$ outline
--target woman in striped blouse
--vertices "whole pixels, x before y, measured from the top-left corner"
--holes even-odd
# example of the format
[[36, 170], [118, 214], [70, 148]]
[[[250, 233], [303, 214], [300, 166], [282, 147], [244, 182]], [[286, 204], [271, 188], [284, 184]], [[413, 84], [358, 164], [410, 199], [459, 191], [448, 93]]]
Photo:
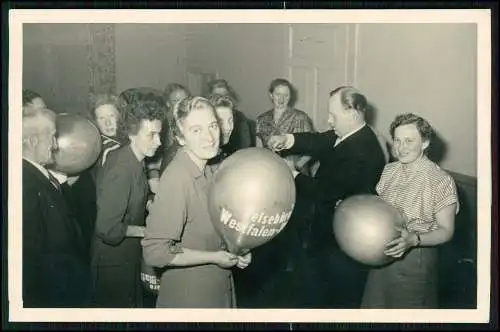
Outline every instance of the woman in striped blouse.
[[414, 114], [403, 114], [397, 116], [390, 127], [390, 133], [394, 142], [393, 153], [397, 161], [387, 164], [376, 187], [378, 194], [389, 203], [404, 212], [406, 219], [406, 227], [402, 229], [400, 237], [387, 244], [385, 254], [397, 258], [392, 264], [371, 270], [368, 278], [363, 297], [362, 308], [393, 308], [397, 309], [408, 308], [437, 308], [437, 247], [451, 239], [454, 232], [455, 215], [458, 211], [457, 191], [453, 178], [436, 164], [428, 159], [425, 152], [429, 146], [434, 131], [426, 120]]

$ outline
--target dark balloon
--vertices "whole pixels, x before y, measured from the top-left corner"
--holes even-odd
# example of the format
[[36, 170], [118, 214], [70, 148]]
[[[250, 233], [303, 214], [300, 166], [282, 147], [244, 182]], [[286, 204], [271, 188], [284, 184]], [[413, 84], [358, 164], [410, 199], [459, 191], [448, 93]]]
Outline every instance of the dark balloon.
[[400, 232], [395, 227], [403, 225], [403, 218], [399, 210], [392, 206], [376, 195], [356, 195], [343, 200], [337, 208], [334, 215], [333, 228], [335, 237], [341, 249], [349, 256], [355, 260], [366, 265], [377, 266], [383, 265], [391, 262], [393, 258], [384, 254], [386, 244], [400, 236]]
[[93, 165], [101, 152], [101, 139], [99, 131], [94, 124], [82, 116], [75, 114], [62, 113], [58, 115], [56, 119], [57, 138], [58, 148], [54, 155], [55, 163], [53, 166], [54, 169], [69, 175], [77, 174]]
[[295, 183], [290, 170], [284, 161], [271, 151], [261, 148], [247, 148], [236, 152], [222, 162], [214, 177], [209, 194], [209, 206], [212, 223], [227, 245], [228, 251], [240, 255], [271, 240], [284, 229], [290, 218], [295, 202]]

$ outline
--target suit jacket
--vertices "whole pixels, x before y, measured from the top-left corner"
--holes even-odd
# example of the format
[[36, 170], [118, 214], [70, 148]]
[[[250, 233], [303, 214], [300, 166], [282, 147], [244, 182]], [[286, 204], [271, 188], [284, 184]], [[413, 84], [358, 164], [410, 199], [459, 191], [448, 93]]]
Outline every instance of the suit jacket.
[[79, 226], [75, 220], [62, 192], [56, 189], [45, 175], [28, 161], [23, 160], [23, 276], [23, 299], [24, 307], [41, 307], [45, 308], [58, 307], [80, 307], [85, 306], [89, 283], [89, 267], [85, 259], [84, 244]]
[[331, 219], [337, 202], [353, 195], [362, 194], [376, 194], [375, 188], [385, 164], [384, 154], [376, 136], [368, 126], [364, 126], [362, 129], [347, 138], [334, 147], [337, 136], [333, 130], [321, 133], [304, 133], [294, 134], [295, 144], [288, 152], [303, 153], [308, 154], [320, 161], [320, 166], [314, 178], [299, 174], [295, 179], [297, 189], [301, 197], [306, 197], [314, 202], [322, 224], [327, 224], [329, 228], [324, 230], [331, 234]]

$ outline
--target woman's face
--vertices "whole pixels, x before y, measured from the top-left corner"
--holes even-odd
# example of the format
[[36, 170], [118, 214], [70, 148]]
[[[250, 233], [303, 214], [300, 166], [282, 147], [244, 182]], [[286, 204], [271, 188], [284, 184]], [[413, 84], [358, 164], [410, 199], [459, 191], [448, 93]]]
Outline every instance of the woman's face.
[[223, 95], [221, 96], [226, 96], [230, 93], [229, 92], [225, 87], [214, 87], [211, 92], [213, 93], [211, 94]]
[[217, 107], [216, 110], [217, 115], [219, 119], [220, 128], [222, 136], [223, 141], [221, 145], [226, 145], [229, 141], [232, 132], [234, 127], [233, 118], [233, 112], [231, 108], [227, 107]]
[[277, 108], [282, 109], [287, 107], [289, 103], [291, 94], [290, 90], [287, 86], [283, 85], [278, 85], [280, 86], [275, 87], [271, 95], [271, 97], [274, 107]]
[[116, 107], [110, 104], [105, 104], [107, 105], [102, 105], [95, 109], [95, 113], [96, 121], [98, 128], [102, 134], [112, 137], [116, 136], [117, 132], [118, 121], [119, 113]]
[[413, 162], [422, 156], [423, 152], [429, 145], [429, 141], [423, 141], [421, 136], [415, 124], [405, 124], [407, 125], [402, 125], [396, 128], [394, 132], [394, 140], [393, 151], [397, 159], [404, 164], [408, 164]]
[[46, 105], [44, 101], [41, 97], [37, 97], [31, 100], [31, 104], [36, 108], [46, 108]]
[[180, 89], [178, 90], [176, 90], [171, 93], [170, 94], [168, 98], [168, 105], [172, 110], [176, 104], [177, 103], [188, 96], [188, 95], [185, 90]]
[[178, 137], [179, 144], [183, 146], [198, 158], [201, 160], [208, 160], [216, 156], [219, 150], [220, 136], [220, 130], [218, 121], [212, 109], [207, 105], [202, 106], [204, 107], [191, 111], [181, 122], [181, 130], [184, 137]]

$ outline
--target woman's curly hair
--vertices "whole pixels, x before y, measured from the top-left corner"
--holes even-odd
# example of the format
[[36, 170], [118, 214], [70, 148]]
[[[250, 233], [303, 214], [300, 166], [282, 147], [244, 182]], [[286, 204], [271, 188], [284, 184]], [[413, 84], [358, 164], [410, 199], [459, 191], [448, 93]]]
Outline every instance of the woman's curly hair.
[[143, 120], [147, 120], [151, 121], [156, 120], [163, 122], [165, 117], [165, 105], [161, 103], [154, 99], [142, 98], [137, 98], [132, 100], [127, 104], [126, 109], [124, 113], [124, 122], [126, 126], [126, 131], [128, 135], [135, 135], [138, 131]]
[[90, 116], [92, 121], [96, 122], [96, 109], [104, 105], [111, 105], [115, 107], [118, 112], [117, 125], [116, 139], [125, 144], [128, 140], [125, 129], [123, 115], [123, 106], [120, 102], [119, 97], [113, 94], [106, 93], [102, 94], [90, 94]]

